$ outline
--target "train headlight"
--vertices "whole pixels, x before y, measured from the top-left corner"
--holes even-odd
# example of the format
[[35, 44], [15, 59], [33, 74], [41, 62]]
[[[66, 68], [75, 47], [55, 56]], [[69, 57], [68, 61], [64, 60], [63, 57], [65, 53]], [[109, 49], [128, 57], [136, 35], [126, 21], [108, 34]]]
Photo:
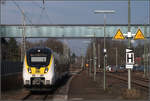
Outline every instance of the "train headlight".
[[45, 68], [44, 74], [45, 73], [49, 72], [48, 71], [48, 68]]
[[30, 73], [32, 72], [30, 66], [28, 69], [29, 74]]

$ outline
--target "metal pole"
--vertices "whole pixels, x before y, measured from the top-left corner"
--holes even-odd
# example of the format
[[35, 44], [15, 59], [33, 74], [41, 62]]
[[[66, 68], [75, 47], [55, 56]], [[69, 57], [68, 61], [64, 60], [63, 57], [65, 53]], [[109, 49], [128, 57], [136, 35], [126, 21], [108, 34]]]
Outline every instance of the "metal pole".
[[82, 69], [82, 51], [80, 47], [79, 52], [81, 52], [81, 71]]
[[148, 57], [148, 53], [149, 49], [147, 47], [147, 65], [146, 72], [147, 70], [146, 75], [148, 78], [148, 64], [149, 66], [148, 59], [149, 61]]
[[[106, 77], [105, 73], [106, 69], [105, 71], [106, 66], [106, 62], [105, 57], [106, 53], [104, 56], [104, 91], [106, 88], [106, 79], [105, 75]], [[104, 51], [106, 49], [105, 42], [105, 33], [106, 35], [105, 30], [106, 17], [104, 13]]]
[[23, 28], [22, 33], [22, 40], [21, 53], [21, 62], [23, 62], [24, 56], [26, 50], [25, 37], [25, 18], [24, 11], [22, 11], [22, 16], [23, 14], [22, 19], [23, 17], [23, 21], [22, 28], [23, 26], [22, 30]]
[[65, 57], [65, 42], [64, 33], [63, 36], [63, 54]]
[[[130, 15], [130, 0], [128, 0], [128, 31], [129, 33], [131, 29], [130, 26], [131, 21], [130, 18], [131, 20]], [[128, 38], [128, 47], [131, 48], [131, 40], [132, 39]]]
[[[146, 57], [146, 40], [144, 40], [144, 78], [146, 75], [146, 61], [147, 63], [146, 59], [147, 55]], [[146, 26], [145, 24], [144, 30], [145, 38], [146, 36]]]
[[26, 47], [26, 43], [25, 30], [25, 15], [24, 17], [24, 28], [23, 26], [24, 30], [23, 36], [24, 40], [24, 53], [25, 55]]
[[93, 40], [93, 61], [94, 73], [94, 82], [95, 80], [95, 52], [94, 54], [95, 50], [95, 44]]
[[116, 47], [116, 70], [118, 66], [118, 52]]
[[149, 53], [150, 49], [148, 47], [148, 53], [147, 58], [148, 64], [147, 65], [148, 71], [147, 69], [148, 73], [147, 76], [148, 76], [150, 72], [150, 68], [149, 70], [150, 66], [149, 68], [150, 65], [149, 62], [150, 56], [149, 55], [150, 51]]
[[100, 70], [100, 44], [98, 42], [98, 66]]
[[43, 0], [43, 5], [45, 2], [45, 0]]
[[81, 47], [81, 52], [82, 60], [82, 64], [81, 68], [83, 71], [84, 66], [83, 59], [83, 49]]
[[[130, 18], [130, 0], [128, 0], [128, 32], [130, 32], [130, 21], [131, 23]], [[130, 91], [131, 87], [131, 69], [128, 69], [128, 88]], [[131, 48], [131, 39], [129, 37], [128, 40], [129, 46], [127, 47]]]
[[92, 59], [91, 61], [92, 55], [92, 45], [91, 43], [90, 55], [90, 66], [89, 70], [90, 72], [90, 76], [91, 76], [92, 64]]
[[[150, 61], [150, 56], [148, 56], [148, 74], [150, 74], [150, 62], [149, 59]], [[149, 21], [149, 25], [150, 23], [150, 13], [148, 19]], [[148, 53], [150, 53], [150, 47], [148, 50]], [[150, 8], [150, 0], [149, 1], [149, 10]], [[150, 28], [149, 30], [149, 35], [150, 33]]]
[[[81, 69], [82, 71], [82, 53], [80, 53], [81, 58], [79, 59], [81, 59], [80, 63]], [[81, 52], [81, 48], [79, 48], [79, 52]]]
[[105, 71], [106, 65], [106, 55], [107, 55], [106, 53], [107, 49], [106, 51], [105, 39], [106, 35], [105, 34], [106, 34], [105, 29], [106, 20], [105, 13], [107, 14], [108, 13], [114, 13], [114, 10], [104, 10], [106, 11], [102, 10], [96, 10], [93, 12], [98, 13], [104, 13], [104, 53], [105, 53], [104, 56], [104, 91], [106, 87], [106, 80], [105, 73], [106, 69]]
[[[23, 62], [23, 23], [22, 25], [22, 39], [21, 52], [21, 62]], [[23, 19], [24, 21], [24, 17], [22, 15], [22, 22], [24, 22]]]
[[95, 40], [95, 34], [94, 34], [93, 47], [93, 56], [94, 68], [94, 81], [96, 81], [96, 53]]
[[[145, 59], [146, 58], [145, 60], [147, 61], [145, 61], [146, 63], [145, 76], [148, 76], [148, 52], [147, 39], [145, 41], [145, 48], [144, 46], [146, 53], [145, 57], [146, 55]], [[144, 29], [145, 37], [147, 37], [147, 28], [146, 24]]]

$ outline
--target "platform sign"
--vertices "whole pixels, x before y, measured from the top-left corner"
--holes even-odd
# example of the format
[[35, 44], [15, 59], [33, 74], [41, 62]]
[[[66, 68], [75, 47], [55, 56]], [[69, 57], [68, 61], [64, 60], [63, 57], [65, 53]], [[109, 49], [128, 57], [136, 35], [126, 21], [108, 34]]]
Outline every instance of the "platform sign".
[[133, 67], [133, 65], [130, 65], [126, 64], [126, 69], [132, 69]]
[[133, 50], [129, 49], [126, 49], [126, 68], [131, 68], [132, 70], [134, 63], [134, 55]]
[[119, 28], [116, 34], [113, 38], [113, 39], [117, 39], [124, 40], [125, 38], [123, 34]]
[[145, 39], [145, 38], [141, 30], [139, 29], [138, 28], [136, 35], [134, 36], [134, 40], [141, 39]]

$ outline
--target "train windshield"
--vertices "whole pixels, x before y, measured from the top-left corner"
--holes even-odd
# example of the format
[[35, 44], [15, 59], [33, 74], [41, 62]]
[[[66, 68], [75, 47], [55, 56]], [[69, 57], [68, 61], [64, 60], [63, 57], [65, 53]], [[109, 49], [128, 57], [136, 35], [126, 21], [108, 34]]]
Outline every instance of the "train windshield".
[[29, 66], [34, 67], [39, 67], [37, 68], [48, 66], [50, 59], [50, 55], [52, 54], [45, 52], [43, 53], [31, 52], [28, 54], [28, 62]]
[[46, 62], [47, 56], [31, 56], [31, 62]]
[[46, 57], [31, 57], [31, 62], [46, 62]]

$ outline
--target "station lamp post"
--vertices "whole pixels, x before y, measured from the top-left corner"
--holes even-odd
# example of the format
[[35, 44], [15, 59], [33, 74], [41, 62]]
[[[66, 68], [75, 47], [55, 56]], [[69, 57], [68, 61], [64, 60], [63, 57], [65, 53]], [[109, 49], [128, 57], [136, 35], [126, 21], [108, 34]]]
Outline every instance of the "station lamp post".
[[106, 24], [106, 14], [112, 14], [116, 12], [113, 10], [94, 10], [94, 13], [97, 14], [104, 14], [104, 91], [106, 88], [106, 80], [105, 73], [106, 69], [105, 71], [106, 67], [106, 43], [105, 42], [106, 32], [105, 28]]

